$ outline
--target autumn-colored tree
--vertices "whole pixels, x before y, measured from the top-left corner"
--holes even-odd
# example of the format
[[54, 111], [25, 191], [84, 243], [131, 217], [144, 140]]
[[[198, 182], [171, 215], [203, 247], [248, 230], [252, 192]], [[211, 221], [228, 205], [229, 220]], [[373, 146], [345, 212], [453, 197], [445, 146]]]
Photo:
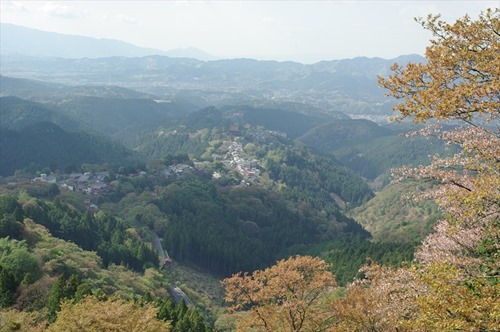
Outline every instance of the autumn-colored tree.
[[431, 31], [435, 38], [426, 51], [427, 63], [410, 64], [405, 68], [393, 65], [394, 75], [387, 78], [379, 77], [379, 83], [388, 90], [391, 95], [405, 101], [394, 108], [400, 113], [395, 119], [410, 117], [416, 122], [455, 120], [451, 124], [457, 124], [456, 120], [466, 125], [447, 132], [440, 132], [434, 125], [421, 132], [428, 135], [436, 134], [449, 143], [460, 146], [462, 151], [449, 158], [433, 157], [431, 165], [414, 169], [402, 168], [398, 172], [399, 179], [407, 178], [428, 179], [435, 180], [442, 185], [431, 194], [449, 215], [448, 221], [453, 220], [454, 225], [467, 228], [474, 227], [481, 227], [481, 223], [489, 224], [498, 218], [500, 198], [500, 129], [498, 120], [500, 113], [500, 9], [486, 11], [474, 22], [467, 16], [450, 25], [439, 20], [439, 16], [429, 16], [426, 21], [420, 20], [423, 27]]
[[115, 331], [142, 332], [148, 332], [170, 331], [170, 323], [159, 320], [156, 317], [158, 309], [149, 304], [139, 305], [132, 302], [114, 298], [102, 301], [90, 295], [80, 302], [75, 304], [70, 301], [66, 301], [61, 304], [61, 309], [57, 315], [57, 320], [49, 326], [48, 331], [53, 332], [63, 331], [68, 332], [94, 331], [107, 332]]
[[42, 320], [36, 312], [32, 312], [20, 311], [9, 309], [11, 310], [0, 310], [0, 332], [9, 332], [13, 331], [20, 332], [40, 332], [46, 330], [46, 321]]
[[[373, 265], [365, 267], [365, 279], [354, 282], [347, 288], [345, 297], [333, 301], [331, 307], [336, 321], [331, 331], [498, 331], [500, 324], [500, 230], [500, 127], [498, 121], [500, 113], [500, 34], [499, 9], [485, 11], [475, 22], [466, 16], [452, 25], [441, 21], [438, 16], [429, 15], [426, 20], [419, 20], [423, 27], [431, 31], [434, 37], [426, 51], [427, 62], [404, 66], [393, 65], [394, 75], [379, 79], [379, 83], [389, 90], [389, 94], [404, 101], [394, 109], [398, 112], [394, 120], [410, 118], [417, 123], [431, 122], [430, 126], [414, 134], [437, 135], [448, 143], [459, 147], [459, 152], [451, 157], [433, 156], [430, 165], [414, 168], [404, 167], [395, 171], [396, 182], [411, 179], [433, 182], [435, 188], [424, 196], [434, 198], [445, 214], [446, 218], [438, 222], [433, 233], [427, 236], [416, 254], [416, 262], [407, 268], [394, 269]], [[446, 133], [437, 126], [445, 121], [455, 127]]]
[[325, 331], [332, 324], [332, 317], [324, 303], [325, 297], [336, 285], [333, 275], [328, 270], [330, 266], [320, 259], [307, 256], [296, 256], [279, 262], [275, 265], [264, 270], [255, 271], [250, 275], [246, 273], [234, 275], [230, 278], [223, 280], [226, 292], [225, 299], [231, 306], [230, 311], [247, 311], [247, 315], [238, 321], [237, 331]]
[[362, 331], [399, 332], [409, 330], [407, 321], [414, 319], [418, 311], [416, 300], [424, 289], [422, 284], [417, 282], [414, 268], [393, 268], [372, 263], [366, 266], [362, 270], [364, 278], [356, 280], [346, 287], [346, 295], [331, 302], [330, 307], [335, 318], [331, 331], [342, 332]]
[[[475, 21], [466, 16], [449, 25], [431, 14], [426, 20], [419, 20], [423, 27], [432, 32], [434, 38], [426, 51], [427, 63], [409, 64], [404, 68], [397, 65], [393, 67], [394, 75], [379, 79], [379, 83], [389, 90], [389, 94], [404, 101], [394, 109], [399, 112], [395, 119], [412, 118], [415, 123], [424, 123], [431, 120], [434, 124], [419, 132], [428, 135], [437, 135], [448, 143], [459, 147], [461, 151], [451, 157], [433, 156], [430, 165], [413, 168], [404, 167], [395, 172], [397, 181], [409, 178], [432, 181], [439, 184], [436, 189], [427, 193], [427, 197], [433, 197], [446, 214], [446, 218], [438, 223], [433, 234], [427, 237], [416, 255], [419, 265], [415, 268], [414, 283], [424, 286], [417, 302], [419, 310], [412, 328], [424, 330], [496, 330], [500, 325], [500, 122], [500, 9], [487, 10]], [[450, 131], [442, 131], [435, 125], [447, 121], [456, 128]]]
[[467, 15], [452, 25], [440, 20], [440, 15], [430, 15], [425, 19], [418, 19], [421, 25], [432, 33], [434, 38], [425, 53], [427, 62], [415, 64], [411, 63], [404, 68], [396, 64], [391, 68], [395, 74], [386, 78], [379, 77], [379, 84], [388, 89], [391, 95], [405, 101], [394, 108], [399, 114], [394, 118], [399, 120], [409, 117], [414, 117], [415, 122], [422, 123], [430, 119], [441, 120], [459, 119], [468, 122], [478, 120], [477, 116], [492, 120], [497, 119], [500, 111], [498, 107], [500, 83], [498, 75], [500, 71], [499, 44], [499, 8], [493, 10], [489, 9], [480, 15], [479, 19], [474, 21]]

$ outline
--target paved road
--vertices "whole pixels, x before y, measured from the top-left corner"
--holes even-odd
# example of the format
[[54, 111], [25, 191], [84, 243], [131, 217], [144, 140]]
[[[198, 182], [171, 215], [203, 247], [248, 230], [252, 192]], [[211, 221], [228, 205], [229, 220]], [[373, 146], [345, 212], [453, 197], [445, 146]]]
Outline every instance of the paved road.
[[[183, 291], [178, 287], [174, 285], [170, 285], [168, 288], [169, 293], [172, 297], [175, 303], [179, 304], [183, 299], [187, 306], [193, 306], [193, 303]], [[164, 259], [170, 258], [167, 251], [162, 248], [161, 242], [158, 236], [155, 232], [152, 232], [152, 242], [155, 249], [158, 252], [160, 260], [160, 265], [166, 260]]]
[[167, 251], [162, 248], [161, 242], [158, 236], [155, 232], [152, 232], [152, 242], [155, 249], [158, 253], [160, 257], [159, 256], [161, 264], [162, 263], [166, 260], [164, 259], [170, 258]]
[[194, 304], [192, 302], [187, 296], [179, 287], [170, 285], [168, 288], [168, 290], [174, 301], [177, 304], [181, 303], [181, 302], [183, 299], [186, 304], [186, 305], [191, 306]]

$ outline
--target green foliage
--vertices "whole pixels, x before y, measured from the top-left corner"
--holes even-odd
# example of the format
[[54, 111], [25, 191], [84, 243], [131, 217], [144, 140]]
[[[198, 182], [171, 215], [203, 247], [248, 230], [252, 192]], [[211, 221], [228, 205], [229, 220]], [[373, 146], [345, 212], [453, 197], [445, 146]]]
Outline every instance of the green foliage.
[[[111, 265], [106, 268], [102, 266], [102, 261], [94, 252], [84, 251], [75, 244], [54, 237], [43, 227], [26, 218], [23, 236], [26, 240], [18, 242], [0, 238], [1, 249], [0, 272], [1, 301], [4, 306], [12, 305], [19, 309], [39, 312], [41, 316], [53, 319], [62, 299], [71, 299], [75, 304], [88, 294], [93, 294], [103, 297], [115, 294], [122, 297], [131, 298], [142, 296], [149, 293], [153, 299], [168, 297], [164, 276], [154, 269], [146, 269], [143, 274], [137, 274], [122, 266]], [[26, 263], [26, 259], [20, 260], [19, 255], [15, 256], [15, 251], [27, 251], [28, 242], [32, 260], [37, 264], [28, 269], [31, 265]], [[17, 277], [24, 274], [24, 278]]]
[[187, 154], [179, 154], [175, 155], [167, 155], [164, 160], [164, 164], [167, 166], [179, 164], [187, 164], [193, 166], [193, 163]]
[[41, 272], [39, 264], [35, 256], [31, 253], [29, 251], [25, 241], [10, 240], [8, 237], [0, 238], [0, 308], [10, 306], [13, 301], [13, 297], [18, 286], [24, 280], [31, 281], [40, 277]]
[[401, 266], [403, 262], [410, 262], [413, 258], [416, 243], [404, 243], [386, 242], [382, 243], [369, 241], [359, 236], [350, 236], [331, 241], [320, 243], [305, 252], [309, 254], [321, 256], [324, 260], [332, 265], [332, 271], [336, 278], [339, 285], [346, 285], [354, 280], [355, 277], [360, 277], [359, 269], [370, 260], [383, 265], [396, 266]]
[[[7, 97], [0, 97], [0, 112], [2, 119], [0, 125], [2, 129], [18, 130], [29, 127], [41, 122], [51, 122], [65, 129], [74, 131], [79, 129], [80, 124], [66, 115], [58, 113], [56, 108], [43, 104], [21, 99], [16, 97], [9, 96]], [[13, 79], [2, 76], [1, 79], [2, 83]], [[10, 83], [6, 83], [7, 87]], [[2, 92], [4, 87], [2, 84]]]
[[168, 159], [168, 156], [177, 155], [184, 155], [188, 154], [199, 157], [204, 153], [208, 145], [208, 143], [198, 135], [191, 135], [187, 133], [173, 131], [171, 132], [161, 132], [149, 133], [140, 135], [129, 145], [133, 146], [134, 150], [140, 153], [150, 160], [157, 160]]
[[[373, 122], [366, 120], [338, 120], [315, 127], [296, 140], [322, 153], [333, 154], [340, 162], [365, 178], [373, 180], [382, 174], [387, 173], [393, 168], [405, 165], [416, 165], [428, 163], [428, 155], [447, 152], [444, 146], [439, 140], [419, 137], [404, 137], [387, 127], [380, 126]], [[406, 130], [416, 130], [416, 126], [411, 126]], [[402, 128], [397, 128], [399, 132]]]
[[15, 239], [19, 238], [21, 233], [22, 225], [20, 222], [16, 221], [12, 215], [3, 215], [0, 220], [0, 238], [7, 237], [15, 238]]
[[120, 144], [112, 142], [107, 138], [86, 132], [80, 132], [74, 133], [65, 131], [53, 123], [41, 122], [17, 131], [6, 129], [0, 130], [0, 157], [2, 161], [0, 168], [0, 175], [12, 175], [15, 170], [26, 168], [32, 164], [39, 169], [49, 166], [54, 169], [58, 168], [63, 170], [74, 164], [91, 163], [127, 164], [131, 158], [131, 153]]
[[12, 304], [14, 295], [18, 285], [12, 272], [4, 268], [0, 264], [0, 308], [4, 308], [8, 307]]
[[2, 194], [0, 196], [0, 215], [3, 215], [2, 216], [7, 214], [16, 215], [15, 220], [20, 221], [22, 221], [23, 215], [22, 217], [21, 205], [18, 203], [16, 198], [10, 195]]
[[316, 156], [305, 150], [299, 152], [293, 149], [287, 147], [276, 150], [271, 150], [265, 158], [264, 165], [274, 180], [283, 182], [287, 185], [283, 190], [284, 196], [295, 201], [301, 201], [310, 204], [317, 209], [324, 210], [330, 213], [336, 212], [338, 204], [331, 193], [338, 195], [343, 202], [351, 206], [356, 206], [373, 197], [373, 193], [365, 182], [353, 172], [346, 168], [341, 166], [335, 159], [331, 158]]
[[445, 154], [446, 150], [442, 142], [434, 139], [419, 137], [404, 137], [392, 135], [370, 140], [357, 145], [338, 148], [336, 151], [331, 151], [341, 162], [362, 176], [372, 180], [384, 173], [388, 173], [393, 168], [400, 167], [404, 165], [417, 166], [415, 165], [427, 164], [429, 160], [428, 156], [438, 153]]
[[339, 120], [319, 125], [315, 127], [296, 140], [319, 151], [325, 153], [329, 153], [348, 146], [352, 146], [364, 142], [368, 142], [380, 137], [384, 137], [393, 134], [392, 131], [373, 122], [368, 120], [358, 119], [355, 120], [350, 119], [346, 120]]
[[101, 213], [94, 216], [88, 212], [81, 213], [73, 209], [59, 200], [55, 200], [54, 203], [43, 201], [39, 199], [33, 199], [23, 204], [23, 208], [26, 216], [47, 227], [54, 235], [66, 240], [72, 241], [86, 250], [95, 250], [102, 258], [106, 266], [111, 263], [124, 264], [137, 271], [143, 271], [145, 264], [149, 263], [156, 266], [159, 258], [153, 250], [145, 246], [143, 242], [126, 231], [128, 227], [124, 222], [117, 219], [108, 214]]
[[186, 128], [190, 132], [198, 131], [198, 130], [206, 128], [223, 127], [228, 127], [229, 122], [223, 118], [223, 113], [215, 107], [208, 107], [201, 110], [192, 113], [186, 116], [181, 122], [181, 126]]
[[425, 190], [430, 188], [430, 185], [419, 184], [416, 182], [406, 182], [393, 184], [386, 187], [374, 198], [368, 202], [350, 211], [349, 215], [362, 225], [371, 233], [375, 241], [384, 242], [404, 242], [408, 243], [419, 242], [428, 234], [430, 233], [435, 223], [442, 215], [439, 211], [437, 205], [433, 202], [429, 200], [414, 201], [413, 196], [418, 196]]
[[[266, 266], [274, 261], [291, 253], [294, 247], [310, 244], [319, 238], [337, 236], [341, 233], [329, 224], [328, 220], [313, 211], [299, 211], [292, 209], [276, 194], [251, 187], [228, 188], [218, 188], [210, 181], [193, 178], [186, 178], [181, 181], [173, 182], [162, 189], [158, 198], [153, 201], [167, 217], [168, 221], [165, 227], [164, 245], [168, 252], [178, 261], [191, 263], [220, 275], [227, 275], [241, 270], [249, 271]], [[361, 229], [347, 231], [364, 233]]]
[[85, 288], [79, 287], [81, 284], [80, 277], [76, 274], [72, 274], [68, 279], [64, 275], [60, 275], [57, 281], [51, 288], [47, 302], [48, 315], [47, 317], [49, 322], [53, 322], [56, 320], [57, 314], [61, 307], [61, 301], [65, 299], [71, 299], [75, 297], [78, 291], [78, 296], [77, 300], [82, 298], [86, 295], [90, 293]]
[[192, 307], [188, 308], [184, 301], [176, 305], [169, 297], [169, 299], [157, 301], [156, 305], [159, 310], [157, 316], [158, 319], [171, 322], [172, 332], [208, 332], [213, 330], [205, 324], [203, 317], [199, 314], [198, 310]]
[[146, 130], [154, 130], [158, 128], [159, 124], [167, 124], [172, 122], [189, 112], [192, 111], [192, 107], [178, 103], [174, 101], [167, 103], [159, 103], [149, 98], [130, 98], [83, 96], [85, 97], [69, 98], [59, 105], [61, 109], [65, 114], [69, 114], [74, 118], [103, 134], [117, 138], [126, 140], [128, 136], [135, 135]]
[[0, 238], [0, 266], [2, 266], [5, 271], [11, 273], [17, 283], [20, 283], [28, 272], [35, 279], [39, 277], [41, 272], [39, 267], [39, 263], [34, 255], [30, 253], [27, 245], [25, 241], [12, 240], [8, 238]]
[[222, 110], [232, 113], [242, 112], [242, 121], [253, 126], [262, 126], [270, 130], [279, 131], [287, 134], [287, 136], [293, 139], [301, 135], [312, 128], [327, 121], [331, 121], [332, 118], [321, 113], [311, 114], [304, 114], [286, 109], [276, 108], [268, 108], [245, 106], [230, 106], [222, 108]]
[[18, 203], [16, 198], [10, 195], [2, 194], [0, 197], [0, 238], [7, 237], [18, 239], [20, 238], [22, 227], [21, 221], [22, 221], [24, 217], [21, 205]]

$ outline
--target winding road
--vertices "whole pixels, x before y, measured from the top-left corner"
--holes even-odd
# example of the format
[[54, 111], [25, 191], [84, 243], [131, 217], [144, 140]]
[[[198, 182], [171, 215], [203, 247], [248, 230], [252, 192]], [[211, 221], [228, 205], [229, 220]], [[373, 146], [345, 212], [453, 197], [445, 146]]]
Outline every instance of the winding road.
[[164, 264], [162, 263], [166, 260], [164, 259], [170, 258], [167, 251], [162, 248], [161, 242], [156, 232], [152, 232], [152, 240], [154, 248], [155, 248], [159, 255], [160, 260], [160, 264]]
[[[194, 305], [187, 295], [178, 287], [174, 285], [168, 286], [168, 291], [175, 303], [178, 304], [184, 301], [186, 305], [190, 306]], [[161, 241], [156, 232], [152, 231], [152, 242], [155, 249], [158, 252], [160, 260], [160, 264], [164, 263], [166, 259], [171, 259], [167, 251], [163, 249]]]

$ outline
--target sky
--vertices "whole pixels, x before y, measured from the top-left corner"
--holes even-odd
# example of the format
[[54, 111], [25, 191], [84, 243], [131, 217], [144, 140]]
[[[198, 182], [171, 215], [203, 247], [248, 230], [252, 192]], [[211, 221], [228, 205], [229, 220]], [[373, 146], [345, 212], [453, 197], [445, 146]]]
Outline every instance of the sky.
[[431, 35], [414, 21], [414, 17], [425, 17], [429, 14], [441, 14], [444, 21], [451, 22], [467, 14], [474, 18], [483, 10], [500, 6], [500, 0], [426, 1], [283, 1], [128, 1], [18, 1], [0, 0], [0, 22], [9, 23], [52, 32], [122, 40], [139, 46], [167, 50], [179, 48], [194, 47], [221, 58], [238, 58], [242, 57], [266, 60], [291, 61], [313, 63], [318, 61], [351, 58], [359, 56], [391, 58], [406, 54], [423, 54]]

